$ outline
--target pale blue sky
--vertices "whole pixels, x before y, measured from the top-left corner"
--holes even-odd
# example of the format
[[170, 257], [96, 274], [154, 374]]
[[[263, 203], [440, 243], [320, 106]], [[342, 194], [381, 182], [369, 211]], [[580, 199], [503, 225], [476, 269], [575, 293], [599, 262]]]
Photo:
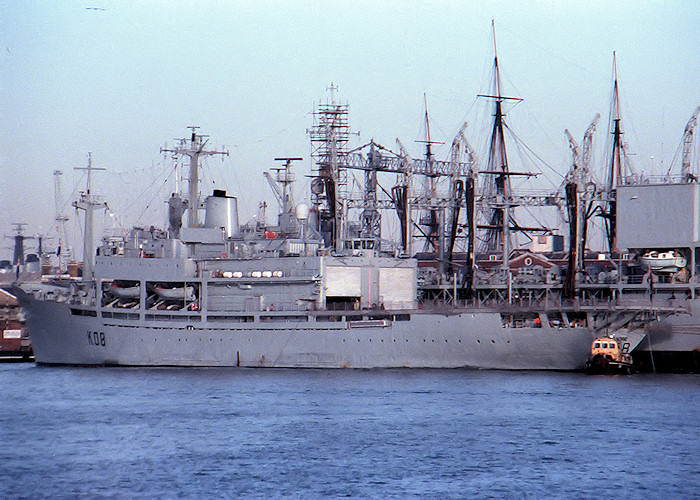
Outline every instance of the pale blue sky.
[[[602, 166], [611, 84], [612, 52], [617, 53], [625, 136], [637, 171], [651, 172], [665, 173], [681, 140], [683, 127], [700, 102], [700, 1], [694, 1], [401, 1], [308, 2], [296, 1], [29, 1], [7, 0], [0, 3], [0, 99], [2, 122], [0, 232], [10, 235], [10, 222], [29, 222], [28, 233], [51, 232], [54, 214], [53, 170], [63, 170], [63, 197], [67, 199], [82, 177], [73, 167], [84, 166], [90, 150], [95, 164], [109, 170], [96, 176], [95, 185], [124, 224], [164, 225], [162, 192], [174, 189], [164, 174], [171, 162], [158, 153], [162, 144], [187, 134], [186, 125], [200, 125], [215, 146], [225, 145], [232, 155], [223, 162], [209, 159], [206, 176], [216, 178], [216, 186], [238, 196], [242, 220], [252, 216], [262, 198], [276, 206], [262, 175], [276, 156], [302, 156], [308, 159], [297, 167], [299, 176], [308, 173], [310, 112], [315, 102], [326, 99], [326, 87], [334, 81], [343, 102], [349, 103], [351, 128], [360, 132], [356, 145], [373, 139], [394, 149], [397, 136], [418, 157], [424, 91], [430, 108], [434, 138], [448, 143], [466, 119], [470, 124], [466, 135], [477, 150], [484, 151], [488, 112], [476, 94], [488, 91], [492, 57], [491, 19], [495, 20], [505, 94], [521, 96], [525, 101], [509, 111], [508, 120], [519, 137], [562, 176], [570, 157], [563, 129], [568, 128], [578, 141], [596, 111], [603, 115], [596, 135], [598, 168]], [[543, 186], [558, 184], [560, 177], [548, 170]], [[437, 154], [447, 155], [447, 144]]]

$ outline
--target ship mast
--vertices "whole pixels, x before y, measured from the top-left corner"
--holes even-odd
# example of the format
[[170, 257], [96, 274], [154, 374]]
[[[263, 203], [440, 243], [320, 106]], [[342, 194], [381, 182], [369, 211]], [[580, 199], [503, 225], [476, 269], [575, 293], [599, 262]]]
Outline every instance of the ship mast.
[[623, 134], [621, 124], [619, 100], [619, 91], [616, 64], [616, 55], [613, 51], [613, 89], [611, 107], [610, 127], [613, 140], [611, 156], [606, 181], [606, 189], [608, 196], [607, 211], [603, 211], [608, 248], [611, 253], [616, 251], [616, 188], [622, 183], [623, 177], [627, 172], [623, 170], [623, 160], [626, 156], [622, 139]]
[[342, 242], [345, 237], [346, 202], [343, 190], [347, 184], [346, 172], [340, 167], [348, 154], [347, 147], [350, 131], [348, 124], [348, 105], [335, 102], [334, 92], [338, 88], [331, 83], [330, 89], [330, 101], [325, 104], [319, 104], [318, 109], [314, 111], [314, 126], [308, 131], [313, 149], [311, 156], [316, 162], [318, 170], [317, 176], [312, 182], [312, 202], [319, 214], [319, 231], [323, 237], [326, 247], [331, 247], [338, 251], [342, 248]]
[[228, 151], [205, 150], [208, 140], [208, 136], [195, 133], [199, 126], [188, 126], [187, 128], [191, 129], [191, 136], [189, 139], [185, 138], [179, 140], [179, 145], [172, 149], [166, 148], [161, 148], [160, 152], [170, 152], [176, 155], [182, 155], [190, 157], [188, 209], [189, 207], [188, 220], [188, 227], [197, 227], [199, 224], [198, 212], [200, 204], [199, 195], [199, 158], [203, 156], [219, 155], [224, 156], [228, 156]]
[[53, 174], [54, 176], [55, 219], [57, 232], [59, 236], [59, 243], [57, 252], [59, 261], [59, 272], [62, 271], [62, 256], [66, 255], [69, 261], [72, 259], [72, 248], [69, 247], [66, 227], [66, 223], [70, 219], [62, 213], [61, 202], [61, 186], [60, 177], [64, 173], [60, 170], [55, 170]]
[[13, 223], [16, 233], [14, 237], [14, 244], [13, 265], [20, 266], [24, 265], [25, 263], [24, 240], [29, 238], [23, 235], [23, 230], [27, 223]]
[[[418, 141], [426, 144], [425, 155], [425, 162], [426, 166], [425, 177], [423, 187], [423, 196], [429, 209], [422, 214], [420, 224], [427, 227], [424, 251], [437, 251], [441, 254], [443, 250], [442, 238], [443, 232], [443, 222], [437, 211], [434, 207], [436, 194], [436, 179], [434, 173], [434, 163], [435, 159], [432, 149], [432, 144], [443, 144], [431, 139], [429, 114], [427, 104], [427, 97], [424, 92], [424, 108], [425, 140]], [[442, 263], [442, 254], [439, 259]]]
[[381, 154], [375, 146], [375, 142], [371, 141], [368, 156], [369, 169], [365, 171], [364, 196], [364, 205], [361, 217], [361, 235], [363, 238], [374, 239], [378, 246], [381, 236], [381, 215], [377, 208], [377, 188], [378, 184], [376, 167], [381, 160]]
[[500, 73], [498, 62], [494, 22], [492, 21], [494, 52], [494, 91], [492, 95], [479, 94], [479, 97], [494, 99], [494, 119], [490, 142], [488, 163], [486, 172], [489, 176], [484, 184], [484, 193], [487, 198], [495, 197], [496, 202], [492, 207], [488, 216], [487, 235], [485, 246], [488, 252], [502, 252], [502, 266], [507, 269], [510, 252], [510, 227], [512, 220], [512, 213], [510, 178], [513, 174], [509, 171], [504, 134], [504, 115], [501, 104], [506, 100], [522, 101], [521, 98], [503, 96], [501, 92]]
[[395, 142], [399, 148], [399, 159], [402, 172], [396, 185], [392, 189], [392, 198], [394, 202], [401, 229], [401, 247], [405, 255], [412, 255], [413, 223], [411, 212], [410, 187], [412, 184], [412, 173], [409, 166], [412, 162], [410, 155], [398, 137]]
[[92, 172], [96, 170], [101, 171], [107, 170], [105, 168], [92, 166], [91, 154], [89, 151], [88, 156], [88, 163], [87, 167], [75, 167], [74, 170], [83, 170], [87, 171], [87, 187], [86, 191], [81, 193], [80, 200], [73, 203], [74, 208], [85, 210], [84, 248], [83, 253], [83, 278], [88, 280], [93, 278], [93, 255], [94, 251], [93, 232], [93, 214], [96, 209], [103, 208], [107, 208], [107, 204], [91, 193], [91, 182]]

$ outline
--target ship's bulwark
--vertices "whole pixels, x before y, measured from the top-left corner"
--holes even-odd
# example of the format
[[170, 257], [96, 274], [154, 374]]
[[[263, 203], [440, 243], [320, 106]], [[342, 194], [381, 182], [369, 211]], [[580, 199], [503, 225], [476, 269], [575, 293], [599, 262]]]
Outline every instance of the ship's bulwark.
[[72, 314], [69, 305], [48, 301], [39, 301], [25, 295], [21, 299], [26, 311], [37, 363], [47, 364], [117, 365], [134, 366], [203, 366], [365, 368], [417, 367], [426, 368], [455, 368], [573, 370], [582, 368], [590, 351], [591, 334], [586, 328], [504, 328], [497, 313], [467, 313], [442, 315], [412, 311], [409, 320], [377, 320], [379, 327], [344, 321], [275, 321], [223, 326], [194, 327], [186, 323], [176, 326], [164, 322], [141, 323], [109, 322], [87, 315]]

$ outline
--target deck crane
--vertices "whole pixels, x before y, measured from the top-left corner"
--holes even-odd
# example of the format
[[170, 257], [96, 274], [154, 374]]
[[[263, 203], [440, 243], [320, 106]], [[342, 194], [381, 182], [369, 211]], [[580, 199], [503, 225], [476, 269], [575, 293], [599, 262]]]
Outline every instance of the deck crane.
[[684, 182], [689, 182], [697, 179], [691, 172], [691, 158], [693, 134], [695, 128], [697, 124], [697, 119], [700, 112], [700, 105], [694, 113], [686, 125], [683, 138], [683, 149], [681, 175]]
[[294, 178], [291, 168], [292, 161], [299, 161], [303, 159], [299, 157], [281, 157], [274, 160], [284, 162], [284, 166], [271, 169], [276, 172], [275, 179], [268, 171], [263, 173], [271, 188], [280, 207], [280, 212], [278, 217], [278, 221], [280, 228], [283, 232], [290, 232], [295, 229], [294, 200], [292, 189]]
[[269, 184], [281, 209], [283, 209], [284, 203], [284, 197], [281, 189], [270, 173], [266, 171], [267, 172], [263, 172], [264, 177], [265, 177]]

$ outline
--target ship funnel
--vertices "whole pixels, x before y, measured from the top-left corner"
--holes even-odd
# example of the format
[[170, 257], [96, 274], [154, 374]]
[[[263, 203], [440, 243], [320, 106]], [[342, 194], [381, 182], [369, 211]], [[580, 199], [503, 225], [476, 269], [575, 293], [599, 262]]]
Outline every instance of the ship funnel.
[[204, 227], [224, 229], [227, 238], [240, 234], [239, 227], [237, 207], [237, 199], [234, 197], [226, 196], [226, 191], [222, 190], [214, 190], [213, 195], [208, 197], [205, 202], [206, 213]]

